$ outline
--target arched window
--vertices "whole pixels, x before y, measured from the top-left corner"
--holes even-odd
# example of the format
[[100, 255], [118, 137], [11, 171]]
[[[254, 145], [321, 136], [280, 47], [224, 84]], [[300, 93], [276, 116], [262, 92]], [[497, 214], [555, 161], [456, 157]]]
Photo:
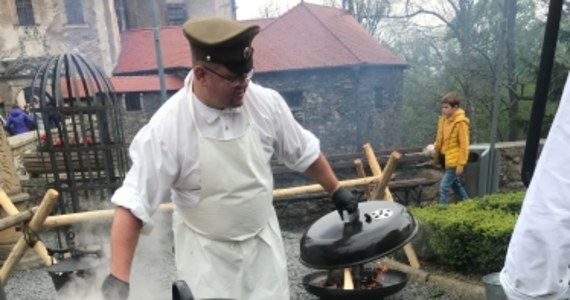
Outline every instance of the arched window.
[[37, 24], [35, 22], [33, 8], [31, 0], [15, 0], [15, 4], [18, 17], [18, 24], [21, 26], [33, 26]]

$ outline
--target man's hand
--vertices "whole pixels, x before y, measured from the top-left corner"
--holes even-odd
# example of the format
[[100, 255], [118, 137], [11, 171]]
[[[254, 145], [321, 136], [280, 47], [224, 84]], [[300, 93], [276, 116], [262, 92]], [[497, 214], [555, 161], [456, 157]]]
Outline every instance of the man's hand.
[[457, 166], [455, 172], [456, 176], [460, 176], [462, 175], [464, 171], [464, 167], [462, 166]]
[[119, 279], [111, 274], [109, 274], [104, 281], [101, 288], [102, 290], [103, 296], [105, 300], [125, 300], [128, 298], [129, 290], [129, 284]]
[[355, 212], [358, 207], [358, 200], [356, 196], [350, 191], [344, 187], [340, 187], [337, 191], [332, 194], [332, 200], [342, 220], [344, 220], [343, 214], [343, 210], [346, 210], [349, 214]]

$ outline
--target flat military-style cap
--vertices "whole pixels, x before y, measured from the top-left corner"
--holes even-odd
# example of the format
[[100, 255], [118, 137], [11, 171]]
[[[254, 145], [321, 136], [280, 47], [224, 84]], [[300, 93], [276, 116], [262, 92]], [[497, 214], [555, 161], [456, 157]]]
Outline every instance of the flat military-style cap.
[[251, 45], [253, 39], [259, 31], [259, 26], [255, 25], [245, 25], [232, 20], [221, 18], [194, 18], [183, 24], [183, 31], [191, 46], [192, 55], [195, 59], [207, 62], [218, 63], [223, 65], [236, 75], [248, 73], [253, 67], [253, 49]]

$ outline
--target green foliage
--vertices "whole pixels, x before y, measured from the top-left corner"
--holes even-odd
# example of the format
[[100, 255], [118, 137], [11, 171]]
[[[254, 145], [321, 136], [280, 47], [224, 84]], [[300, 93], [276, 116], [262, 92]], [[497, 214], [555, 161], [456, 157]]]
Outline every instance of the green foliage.
[[[405, 75], [403, 95], [403, 136], [404, 146], [417, 146], [432, 142], [435, 132], [437, 116], [439, 112], [439, 100], [447, 91], [456, 91], [466, 98], [463, 106], [472, 122], [471, 137], [472, 142], [488, 142], [491, 136], [493, 102], [495, 98], [494, 81], [500, 73], [499, 109], [497, 141], [525, 139], [530, 111], [529, 104], [534, 96], [545, 28], [547, 2], [528, 0], [517, 0], [516, 5], [507, 10], [502, 1], [475, 1], [451, 0], [442, 2], [442, 6], [433, 6], [424, 1], [407, 1], [406, 9], [412, 16], [435, 17], [429, 22], [423, 23], [416, 19], [383, 18], [378, 28], [378, 35], [382, 43], [405, 58], [408, 64]], [[543, 136], [548, 130], [567, 77], [567, 71], [570, 65], [570, 18], [562, 18], [548, 97], [549, 103], [543, 125]], [[500, 48], [504, 52], [501, 69], [496, 64]], [[509, 17], [515, 13], [515, 20], [507, 26]], [[508, 39], [501, 37], [502, 32], [508, 29]], [[566, 5], [563, 12], [564, 17], [570, 12]], [[398, 4], [398, 1], [390, 0], [382, 3]], [[383, 11], [395, 15], [395, 11]]]
[[434, 255], [434, 260], [439, 264], [450, 268], [454, 270], [480, 274], [484, 274], [502, 269], [509, 241], [524, 197], [524, 193], [512, 193], [510, 194], [495, 194], [471, 200], [464, 201], [454, 205], [443, 206], [436, 204], [420, 208], [410, 208], [411, 212], [425, 230], [429, 236], [424, 238]]

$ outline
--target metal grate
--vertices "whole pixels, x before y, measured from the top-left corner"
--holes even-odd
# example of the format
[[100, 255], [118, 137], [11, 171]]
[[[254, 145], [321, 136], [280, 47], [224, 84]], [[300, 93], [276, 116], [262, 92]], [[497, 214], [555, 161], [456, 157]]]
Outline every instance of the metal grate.
[[32, 99], [27, 99], [38, 122], [38, 155], [41, 159], [48, 188], [55, 188], [61, 194], [57, 208], [60, 214], [83, 211], [105, 207], [114, 190], [119, 187], [128, 168], [127, 154], [122, 127], [121, 107], [110, 81], [99, 68], [78, 54], [62, 54], [48, 59], [46, 63], [39, 68], [32, 83], [33, 95]]

